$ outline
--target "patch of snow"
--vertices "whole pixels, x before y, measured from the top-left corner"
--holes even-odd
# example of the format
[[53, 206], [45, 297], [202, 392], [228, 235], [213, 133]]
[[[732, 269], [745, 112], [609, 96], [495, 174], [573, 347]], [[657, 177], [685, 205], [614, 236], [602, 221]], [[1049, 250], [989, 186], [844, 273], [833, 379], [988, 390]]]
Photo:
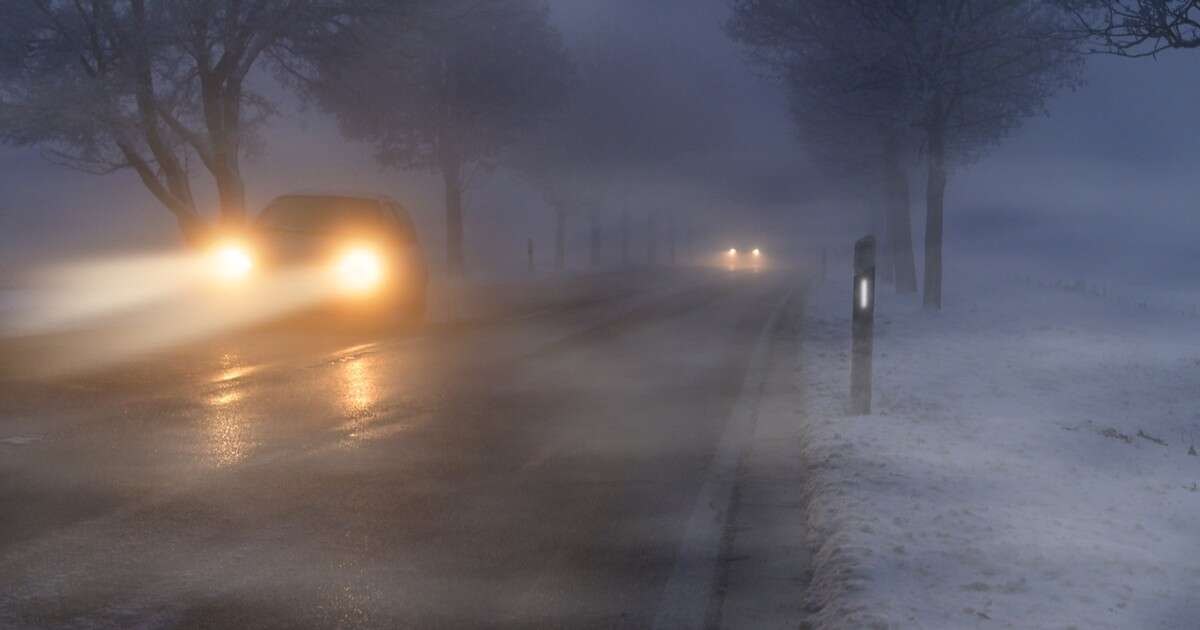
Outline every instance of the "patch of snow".
[[1200, 628], [1200, 461], [1193, 446], [1200, 441], [1200, 330], [1192, 317], [1118, 304], [1084, 292], [1069, 292], [992, 279], [979, 272], [947, 278], [947, 306], [940, 314], [923, 311], [916, 300], [880, 294], [876, 316], [874, 414], [847, 417], [850, 284], [831, 281], [810, 295], [802, 357], [806, 426], [803, 459], [807, 469], [809, 530], [816, 553], [809, 604], [815, 628]]

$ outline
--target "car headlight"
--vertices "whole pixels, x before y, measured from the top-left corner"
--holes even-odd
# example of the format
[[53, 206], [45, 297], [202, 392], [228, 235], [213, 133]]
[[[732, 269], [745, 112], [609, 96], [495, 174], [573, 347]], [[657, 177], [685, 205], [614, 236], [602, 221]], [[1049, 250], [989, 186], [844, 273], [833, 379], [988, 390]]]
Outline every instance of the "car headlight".
[[736, 256], [738, 252], [737, 248], [732, 248], [727, 251], [727, 255], [730, 256]]
[[254, 270], [254, 260], [250, 250], [243, 245], [235, 243], [225, 243], [213, 249], [210, 255], [211, 268], [216, 277], [226, 282], [236, 282], [244, 279]]
[[355, 293], [361, 293], [371, 291], [383, 282], [384, 274], [384, 263], [380, 256], [373, 250], [361, 247], [357, 247], [344, 252], [337, 261], [335, 270], [338, 278], [339, 286], [345, 290]]
[[756, 248], [752, 250], [752, 254], [754, 257], [758, 257], [762, 255], [760, 249]]

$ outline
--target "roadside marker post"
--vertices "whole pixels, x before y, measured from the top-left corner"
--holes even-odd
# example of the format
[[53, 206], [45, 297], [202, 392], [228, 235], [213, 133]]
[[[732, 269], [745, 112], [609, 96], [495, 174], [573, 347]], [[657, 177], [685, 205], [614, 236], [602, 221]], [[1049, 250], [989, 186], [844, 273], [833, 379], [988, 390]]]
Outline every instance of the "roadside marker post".
[[622, 267], [628, 267], [630, 262], [629, 250], [630, 240], [630, 234], [629, 215], [628, 211], [623, 211], [620, 220], [620, 235], [621, 263]]
[[875, 307], [875, 240], [873, 236], [868, 236], [856, 241], [854, 249], [854, 269], [852, 287], [852, 346], [850, 384], [850, 411], [852, 415], [866, 415], [871, 413], [873, 340], [874, 311]]

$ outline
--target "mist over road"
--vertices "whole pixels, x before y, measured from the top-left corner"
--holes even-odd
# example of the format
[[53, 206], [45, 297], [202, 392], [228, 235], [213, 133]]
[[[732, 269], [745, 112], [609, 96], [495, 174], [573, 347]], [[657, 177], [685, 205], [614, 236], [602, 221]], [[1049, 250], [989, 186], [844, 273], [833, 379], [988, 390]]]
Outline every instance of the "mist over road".
[[312, 628], [337, 627], [648, 627], [653, 623], [697, 494], [735, 405], [757, 340], [798, 280], [778, 274], [704, 272], [688, 276], [671, 289], [607, 291], [518, 315], [493, 314], [470, 323], [434, 325], [415, 335], [335, 334], [285, 328], [258, 334], [251, 345], [236, 338], [79, 378], [0, 384], [0, 438], [23, 438], [0, 445], [0, 625], [7, 627], [171, 627]]

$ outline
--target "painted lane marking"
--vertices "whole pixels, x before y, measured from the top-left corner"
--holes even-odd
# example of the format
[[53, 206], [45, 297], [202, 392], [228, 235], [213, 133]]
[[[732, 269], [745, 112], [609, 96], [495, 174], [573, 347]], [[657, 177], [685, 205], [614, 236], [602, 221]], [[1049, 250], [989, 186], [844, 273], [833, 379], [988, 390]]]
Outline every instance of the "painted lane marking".
[[42, 436], [11, 436], [4, 438], [0, 438], [0, 444], [16, 446], [25, 446], [42, 440]]

